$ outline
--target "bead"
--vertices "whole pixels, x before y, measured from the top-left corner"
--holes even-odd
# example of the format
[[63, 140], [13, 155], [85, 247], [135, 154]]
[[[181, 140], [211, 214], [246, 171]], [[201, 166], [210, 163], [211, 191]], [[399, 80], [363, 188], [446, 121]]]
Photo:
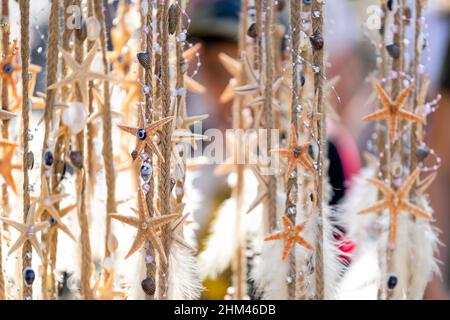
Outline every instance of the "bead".
[[139, 155], [137, 154], [137, 150], [133, 150], [131, 153], [131, 156], [134, 161], [137, 157]]
[[152, 295], [154, 294], [156, 289], [154, 280], [150, 278], [146, 278], [141, 282], [141, 286], [144, 292], [148, 295]]
[[23, 271], [23, 279], [26, 286], [31, 286], [33, 283], [35, 279], [35, 273], [33, 269], [29, 267], [26, 267]]
[[312, 0], [303, 0], [303, 3], [307, 5], [311, 4], [312, 2]]
[[118, 246], [118, 240], [116, 236], [112, 233], [111, 232], [108, 239], [108, 243], [107, 243], [109, 251], [111, 252], [115, 252], [117, 250]]
[[310, 38], [311, 43], [313, 47], [315, 50], [319, 50], [323, 49], [324, 44], [324, 40], [321, 34], [319, 33], [314, 33]]
[[179, 5], [172, 3], [169, 8], [168, 11], [168, 26], [169, 32], [170, 34], [174, 34], [176, 32], [179, 22], [179, 17], [181, 13]]
[[51, 226], [55, 226], [57, 224], [57, 220], [53, 217], [51, 215], [50, 220], [51, 221], [49, 221]]
[[150, 61], [150, 56], [148, 52], [138, 52], [137, 54], [137, 58], [139, 62], [144, 69], [149, 69], [151, 68]]
[[258, 34], [257, 31], [257, 27], [256, 23], [252, 23], [248, 29], [247, 31], [247, 35], [252, 38], [256, 39]]
[[44, 162], [46, 166], [50, 167], [53, 163], [54, 162], [54, 158], [52, 152], [50, 150], [46, 150], [44, 154]]
[[73, 166], [79, 169], [83, 168], [83, 157], [80, 151], [70, 151], [69, 156], [71, 162]]
[[388, 0], [386, 4], [387, 4], [387, 7], [389, 11], [392, 11], [393, 9], [393, 0]]
[[152, 175], [153, 170], [151, 165], [148, 163], [144, 162], [141, 167], [140, 170], [141, 178], [146, 182], [148, 182], [150, 179]]
[[391, 57], [394, 59], [398, 59], [400, 56], [400, 48], [398, 44], [394, 43], [389, 45], [388, 46], [387, 44], [386, 49]]
[[12, 73], [13, 69], [12, 65], [10, 64], [6, 64], [5, 66], [4, 64], [3, 71], [5, 73]]
[[139, 129], [137, 133], [137, 137], [141, 140], [145, 140], [147, 136], [147, 134], [145, 130], [146, 129]]
[[299, 76], [299, 80], [302, 87], [305, 85], [306, 79], [304, 75], [302, 74], [304, 73], [300, 73]]
[[390, 275], [388, 279], [388, 284], [387, 284], [389, 289], [391, 289], [391, 290], [395, 288], [398, 282], [398, 280], [396, 276], [394, 275]]

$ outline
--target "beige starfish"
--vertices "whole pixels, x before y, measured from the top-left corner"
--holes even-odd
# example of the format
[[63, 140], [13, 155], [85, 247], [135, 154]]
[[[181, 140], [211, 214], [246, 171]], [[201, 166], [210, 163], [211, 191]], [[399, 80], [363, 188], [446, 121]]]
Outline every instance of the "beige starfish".
[[37, 232], [40, 232], [49, 227], [49, 222], [45, 221], [36, 223], [34, 219], [35, 217], [35, 210], [36, 204], [32, 203], [29, 210], [25, 224], [17, 222], [5, 217], [0, 217], [0, 220], [12, 227], [16, 229], [21, 233], [19, 237], [9, 250], [8, 255], [12, 253], [22, 246], [28, 240], [39, 256], [42, 262], [44, 260], [43, 253], [36, 235]]
[[384, 199], [372, 206], [363, 210], [358, 211], [357, 214], [365, 214], [373, 212], [381, 212], [382, 210], [389, 209], [390, 219], [390, 224], [389, 239], [390, 243], [395, 243], [397, 232], [397, 219], [400, 212], [405, 212], [417, 217], [427, 220], [432, 220], [431, 215], [427, 212], [412, 204], [405, 199], [409, 196], [410, 191], [420, 174], [420, 170], [417, 168], [405, 181], [403, 185], [396, 191], [395, 191], [381, 181], [374, 179], [368, 179], [368, 182], [377, 187], [384, 195]]
[[42, 179], [41, 186], [41, 192], [39, 197], [32, 196], [31, 198], [32, 202], [37, 204], [37, 210], [36, 214], [38, 219], [40, 218], [42, 213], [47, 212], [57, 223], [59, 228], [65, 232], [71, 238], [76, 241], [76, 239], [69, 229], [62, 221], [60, 214], [56, 208], [55, 208], [54, 204], [59, 202], [63, 199], [69, 196], [68, 194], [50, 194], [48, 186], [45, 180], [46, 179]]
[[250, 213], [252, 211], [261, 203], [268, 197], [268, 183], [261, 174], [257, 167], [258, 166], [251, 166], [251, 169], [258, 181], [258, 186], [256, 198], [254, 199], [250, 205], [248, 211], [247, 209], [247, 213]]
[[282, 220], [285, 230], [274, 234], [269, 236], [264, 239], [264, 241], [280, 240], [284, 240], [284, 248], [282, 257], [282, 261], [285, 261], [293, 247], [295, 243], [297, 243], [309, 250], [313, 249], [312, 245], [305, 240], [305, 239], [298, 234], [302, 232], [306, 225], [306, 221], [299, 225], [295, 226], [288, 217], [284, 216], [283, 215]]
[[405, 110], [403, 108], [407, 101], [408, 97], [410, 93], [414, 87], [414, 82], [406, 89], [401, 93], [398, 96], [395, 100], [392, 100], [380, 85], [376, 83], [375, 88], [384, 107], [380, 110], [373, 112], [375, 113], [370, 114], [363, 118], [364, 121], [384, 119], [387, 121], [389, 128], [389, 136], [392, 144], [396, 140], [398, 125], [398, 120], [402, 119], [410, 121], [415, 121], [420, 123], [424, 123], [424, 118], [413, 113]]
[[145, 241], [149, 241], [155, 250], [158, 252], [163, 263], [167, 263], [167, 259], [163, 245], [159, 235], [157, 234], [158, 229], [180, 217], [179, 214], [170, 214], [161, 216], [150, 214], [146, 202], [144, 195], [141, 188], [138, 193], [139, 199], [138, 203], [139, 205], [139, 210], [131, 209], [138, 214], [138, 217], [133, 217], [116, 214], [110, 214], [111, 217], [136, 228], [137, 232], [135, 239], [128, 253], [125, 258], [126, 259], [136, 252], [143, 245]]
[[154, 135], [156, 131], [174, 119], [174, 117], [170, 116], [154, 122], [150, 124], [144, 124], [145, 118], [141, 107], [140, 116], [138, 120], [138, 127], [133, 127], [121, 125], [117, 125], [120, 129], [136, 137], [137, 143], [135, 150], [139, 156], [146, 145], [163, 161], [165, 161], [157, 145], [153, 139], [153, 135]]
[[3, 178], [6, 184], [11, 188], [14, 193], [18, 193], [17, 192], [15, 181], [11, 170], [17, 170], [22, 168], [22, 166], [18, 164], [13, 164], [12, 162], [17, 144], [13, 144], [13, 145], [6, 143], [6, 146], [2, 146], [5, 151], [0, 159], [0, 174]]
[[87, 103], [88, 99], [88, 82], [91, 80], [114, 80], [109, 76], [101, 73], [95, 72], [90, 70], [91, 65], [96, 55], [98, 48], [98, 41], [96, 41], [94, 45], [88, 53], [85, 59], [81, 64], [76, 61], [69, 52], [64, 51], [66, 50], [61, 50], [64, 59], [68, 66], [72, 69], [72, 73], [60, 81], [51, 85], [48, 89], [55, 89], [58, 87], [74, 83], [78, 84], [84, 103]]
[[[58, 230], [60, 230], [67, 234], [69, 237], [75, 241], [75, 238], [66, 225], [58, 223], [58, 221], [52, 217], [50, 220], [51, 232], [55, 232]], [[59, 216], [61, 219], [63, 218], [74, 209], [78, 206], [74, 204], [61, 209], [59, 209]]]

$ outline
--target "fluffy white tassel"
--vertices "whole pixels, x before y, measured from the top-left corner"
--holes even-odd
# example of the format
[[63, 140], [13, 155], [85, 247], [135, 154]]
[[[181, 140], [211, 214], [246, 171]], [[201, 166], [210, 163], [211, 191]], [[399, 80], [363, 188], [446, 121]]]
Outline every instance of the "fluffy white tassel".
[[[434, 272], [438, 272], [438, 266], [434, 255], [437, 249], [438, 243], [438, 239], [437, 230], [427, 221], [417, 218], [415, 222], [410, 219], [409, 230], [409, 238], [411, 242], [410, 253], [410, 261], [409, 265], [410, 269], [410, 273], [409, 285], [407, 295], [407, 299], [422, 299], [427, 284], [431, 279]], [[432, 209], [427, 198], [421, 195], [418, 199], [418, 205], [426, 210], [427, 212], [432, 213]]]
[[258, 289], [257, 292], [263, 300], [284, 300], [288, 299], [288, 291], [287, 278], [289, 270], [289, 266], [288, 262], [282, 262], [281, 259], [283, 253], [284, 243], [283, 241], [269, 241], [263, 243], [261, 255], [255, 260], [252, 276]]
[[173, 242], [169, 255], [169, 261], [168, 298], [172, 300], [195, 300], [199, 298], [203, 288], [198, 273], [198, 268], [196, 259], [193, 254], [194, 253], [176, 242]]

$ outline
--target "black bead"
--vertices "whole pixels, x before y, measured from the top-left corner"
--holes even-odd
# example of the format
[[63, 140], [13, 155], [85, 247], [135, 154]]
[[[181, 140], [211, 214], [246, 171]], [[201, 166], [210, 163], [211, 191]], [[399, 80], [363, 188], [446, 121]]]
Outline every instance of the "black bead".
[[400, 56], [400, 48], [398, 44], [394, 43], [389, 45], [388, 46], [387, 44], [386, 49], [391, 57], [394, 59], [398, 59]]
[[137, 58], [139, 62], [144, 69], [149, 69], [151, 68], [150, 61], [150, 56], [148, 52], [138, 52], [137, 54]]
[[50, 217], [50, 221], [49, 221], [51, 226], [53, 226], [57, 224], [57, 220], [53, 217]]
[[248, 29], [247, 31], [247, 35], [252, 38], [257, 38], [257, 27], [256, 23], [252, 23]]
[[144, 292], [148, 295], [153, 295], [155, 292], [156, 288], [154, 280], [150, 278], [146, 278], [141, 282], [141, 286]]
[[174, 3], [172, 4], [171, 4], [168, 10], [168, 26], [169, 32], [170, 34], [174, 34], [176, 31], [178, 26], [179, 20], [179, 15], [181, 14], [179, 5], [178, 5]]
[[44, 162], [46, 166], [51, 166], [53, 164], [54, 160], [54, 158], [52, 152], [50, 150], [46, 150], [44, 154]]
[[32, 151], [28, 151], [27, 155], [26, 156], [26, 169], [28, 170], [32, 170], [34, 166], [34, 155]]
[[421, 162], [425, 160], [428, 156], [430, 153], [430, 149], [426, 146], [419, 146], [416, 151], [416, 156], [419, 162]]
[[392, 290], [393, 289], [395, 288], [398, 282], [398, 280], [396, 276], [395, 275], [391, 275], [388, 280], [388, 288]]
[[323, 48], [324, 44], [324, 40], [321, 34], [319, 33], [314, 33], [310, 38], [310, 39], [312, 45], [315, 50], [320, 50]]
[[33, 283], [35, 279], [35, 273], [33, 269], [29, 267], [28, 267], [23, 270], [23, 277], [24, 281], [27, 286], [31, 286]]
[[70, 151], [69, 156], [70, 159], [73, 166], [79, 169], [81, 169], [83, 166], [83, 157], [80, 151]]
[[304, 75], [302, 74], [304, 73], [300, 73], [299, 77], [300, 83], [302, 87], [305, 85], [306, 79]]

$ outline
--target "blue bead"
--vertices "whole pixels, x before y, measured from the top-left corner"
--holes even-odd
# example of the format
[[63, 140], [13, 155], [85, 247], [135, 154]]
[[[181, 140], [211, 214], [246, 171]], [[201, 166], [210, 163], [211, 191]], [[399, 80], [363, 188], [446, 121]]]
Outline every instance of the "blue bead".
[[141, 176], [144, 181], [148, 182], [150, 179], [152, 175], [152, 172], [153, 170], [151, 165], [147, 163], [143, 163], [140, 170]]
[[50, 150], [46, 150], [48, 151], [45, 151], [44, 156], [44, 162], [46, 166], [51, 166], [53, 164], [54, 160], [54, 158], [52, 152]]
[[33, 283], [35, 279], [35, 273], [32, 268], [28, 267], [24, 269], [23, 273], [23, 277], [24, 281], [27, 286], [31, 286]]
[[312, 2], [312, 0], [303, 0], [304, 4], [311, 4]]
[[388, 288], [390, 289], [394, 289], [396, 287], [398, 280], [396, 276], [395, 275], [391, 275], [388, 280]]
[[144, 129], [140, 129], [139, 131], [138, 129], [137, 136], [140, 140], [145, 140], [147, 136], [147, 134], [145, 130]]
[[11, 64], [7, 64], [3, 67], [3, 71], [6, 73], [11, 73], [13, 70], [13, 68]]

